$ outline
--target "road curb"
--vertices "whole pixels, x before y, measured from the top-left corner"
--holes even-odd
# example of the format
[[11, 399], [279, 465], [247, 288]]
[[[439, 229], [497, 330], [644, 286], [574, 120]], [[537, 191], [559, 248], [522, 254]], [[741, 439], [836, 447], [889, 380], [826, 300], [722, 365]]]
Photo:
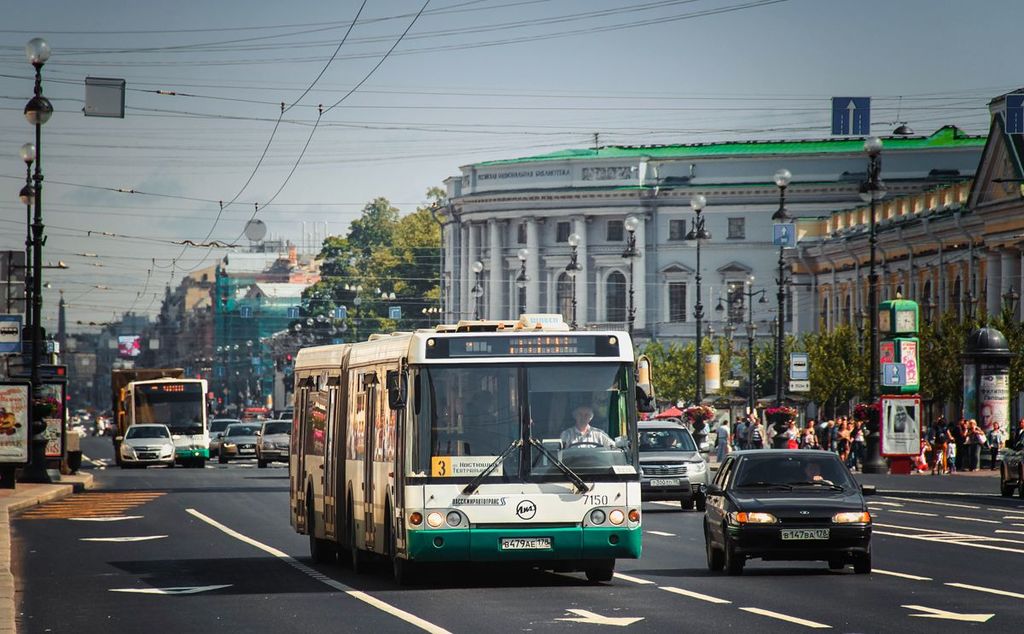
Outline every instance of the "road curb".
[[85, 472], [71, 476], [62, 476], [64, 482], [52, 484], [18, 484], [14, 490], [4, 490], [0, 495], [0, 634], [16, 633], [16, 600], [17, 588], [12, 569], [12, 545], [10, 525], [10, 514], [65, 497], [93, 487], [93, 476]]

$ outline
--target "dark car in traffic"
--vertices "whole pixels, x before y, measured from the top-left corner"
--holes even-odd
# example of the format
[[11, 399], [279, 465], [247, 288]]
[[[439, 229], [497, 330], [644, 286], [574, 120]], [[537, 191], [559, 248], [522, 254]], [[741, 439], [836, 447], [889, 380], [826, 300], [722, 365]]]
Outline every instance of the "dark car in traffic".
[[873, 487], [860, 487], [834, 452], [808, 450], [751, 450], [734, 452], [727, 457], [707, 491], [704, 528], [708, 568], [713, 571], [725, 570], [729, 575], [741, 574], [747, 559], [826, 561], [830, 569], [840, 570], [850, 563], [858, 574], [871, 572], [871, 519], [863, 495], [874, 492]]

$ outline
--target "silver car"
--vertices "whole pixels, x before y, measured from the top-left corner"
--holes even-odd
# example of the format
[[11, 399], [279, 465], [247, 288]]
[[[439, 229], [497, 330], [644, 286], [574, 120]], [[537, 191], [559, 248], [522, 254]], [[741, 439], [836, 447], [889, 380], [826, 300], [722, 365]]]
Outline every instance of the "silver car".
[[128, 428], [119, 449], [121, 456], [121, 468], [145, 467], [151, 465], [164, 465], [168, 467], [173, 467], [175, 462], [175, 447], [168, 426], [161, 424], [136, 424]]
[[227, 427], [221, 440], [218, 457], [218, 463], [224, 464], [233, 459], [246, 458], [252, 459], [256, 457], [256, 450], [257, 436], [262, 425], [255, 423], [235, 423]]
[[643, 421], [639, 423], [639, 451], [641, 471], [641, 497], [643, 501], [679, 501], [683, 509], [696, 509], [701, 512], [705, 511], [706, 488], [710, 481], [708, 466], [688, 429], [675, 422]]
[[257, 440], [256, 455], [259, 468], [264, 468], [272, 461], [288, 462], [289, 456], [291, 421], [276, 420], [264, 422]]
[[218, 455], [220, 448], [224, 432], [229, 425], [241, 423], [241, 420], [234, 418], [215, 418], [209, 422], [209, 435], [210, 439], [209, 452], [211, 458]]

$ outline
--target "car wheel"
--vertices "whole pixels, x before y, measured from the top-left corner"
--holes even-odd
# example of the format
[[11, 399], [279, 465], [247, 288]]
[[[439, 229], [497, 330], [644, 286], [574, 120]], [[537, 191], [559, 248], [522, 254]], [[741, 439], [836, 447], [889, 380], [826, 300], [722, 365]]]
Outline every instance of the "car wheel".
[[268, 461], [258, 459], [258, 468], [266, 468], [268, 463], [266, 462]]
[[830, 570], [841, 570], [845, 568], [845, 561], [838, 559], [828, 560], [828, 566]]
[[706, 509], [706, 496], [702, 494], [695, 496], [694, 505], [696, 511], [700, 512], [704, 512]]
[[694, 508], [695, 502], [694, 498], [684, 498], [680, 500], [681, 508], [684, 510], [691, 510]]
[[724, 539], [724, 553], [723, 562], [724, 568], [727, 574], [733, 576], [741, 575], [745, 564], [745, 558], [741, 555], [737, 554], [734, 546], [727, 535]]
[[713, 546], [710, 535], [710, 532], [705, 525], [705, 534], [706, 550], [707, 564], [709, 571], [718, 572], [722, 570], [724, 565], [723, 552]]
[[854, 572], [857, 574], [866, 574], [871, 573], [872, 569], [871, 553], [869, 552], [859, 556], [854, 561]]
[[1003, 497], [1012, 497], [1016, 486], [1007, 484], [1007, 474], [1005, 465], [1000, 465], [1000, 492]]
[[225, 464], [229, 461], [225, 455], [221, 454], [220, 456], [219, 454], [218, 460], [219, 464]]
[[587, 580], [592, 583], [609, 582], [613, 578], [615, 563], [615, 559], [609, 559], [590, 564], [584, 570]]

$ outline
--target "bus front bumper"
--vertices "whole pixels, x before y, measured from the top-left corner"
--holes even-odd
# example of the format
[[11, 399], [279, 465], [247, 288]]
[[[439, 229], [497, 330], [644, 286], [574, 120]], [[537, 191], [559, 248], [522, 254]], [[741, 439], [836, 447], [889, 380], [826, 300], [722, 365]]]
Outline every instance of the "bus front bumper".
[[209, 458], [210, 453], [208, 449], [200, 448], [179, 448], [181, 447], [175, 449], [175, 456], [177, 460], [184, 460], [201, 459], [205, 460]]
[[[532, 528], [515, 528], [421, 529], [407, 531], [408, 558], [415, 561], [432, 562], [459, 561], [488, 562], [500, 561], [517, 562], [626, 558], [639, 558], [641, 553], [641, 527], [589, 527]], [[550, 538], [550, 548], [504, 549], [501, 544], [506, 537], [521, 540], [532, 540], [536, 538]]]

